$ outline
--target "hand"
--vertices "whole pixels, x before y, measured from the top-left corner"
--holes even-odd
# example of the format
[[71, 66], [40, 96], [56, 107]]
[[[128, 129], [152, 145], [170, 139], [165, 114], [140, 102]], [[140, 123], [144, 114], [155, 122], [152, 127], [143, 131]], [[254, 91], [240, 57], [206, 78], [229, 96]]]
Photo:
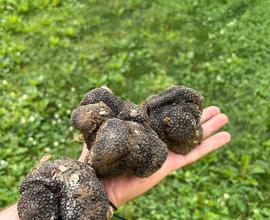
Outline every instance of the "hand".
[[[192, 151], [186, 155], [182, 155], [176, 154], [169, 150], [167, 159], [161, 168], [156, 172], [149, 177], [145, 178], [141, 178], [134, 176], [121, 176], [111, 179], [103, 179], [104, 184], [111, 202], [118, 207], [130, 200], [135, 198], [141, 195], [149, 190], [158, 183], [165, 177], [175, 170], [182, 167], [194, 162], [199, 159], [211, 152], [221, 147], [230, 141], [231, 138], [229, 132], [221, 132], [213, 134], [226, 124], [228, 123], [228, 117], [224, 114], [220, 113], [219, 108], [212, 106], [203, 110], [201, 119], [201, 123], [203, 128], [203, 142]], [[84, 161], [87, 155], [88, 151], [85, 145], [79, 160]]]
[[[150, 189], [173, 171], [194, 162], [199, 159], [211, 152], [221, 147], [230, 141], [230, 134], [227, 132], [221, 132], [213, 134], [218, 130], [226, 124], [227, 124], [228, 120], [227, 115], [220, 113], [220, 110], [216, 107], [212, 106], [205, 109], [203, 111], [201, 122], [203, 129], [203, 137], [204, 141], [196, 148], [186, 155], [180, 155], [169, 151], [167, 159], [161, 168], [155, 173], [149, 177], [145, 178], [141, 178], [134, 176], [121, 176], [111, 179], [104, 179], [103, 182], [106, 188], [110, 201], [117, 206], [119, 206], [125, 203], [130, 200], [135, 198], [141, 195]], [[0, 219], [19, 220], [17, 209], [17, 204], [15, 204], [0, 212]], [[87, 155], [88, 151], [85, 145], [79, 160], [84, 161]]]

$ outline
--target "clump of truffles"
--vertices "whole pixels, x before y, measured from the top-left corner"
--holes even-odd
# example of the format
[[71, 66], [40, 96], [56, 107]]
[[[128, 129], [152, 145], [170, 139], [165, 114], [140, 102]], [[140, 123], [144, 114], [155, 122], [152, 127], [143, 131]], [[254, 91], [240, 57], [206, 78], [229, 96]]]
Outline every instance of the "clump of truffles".
[[167, 146], [159, 138], [153, 129], [148, 125], [149, 119], [144, 109], [140, 106], [122, 100], [111, 93], [108, 89], [102, 88], [92, 90], [85, 95], [82, 100], [80, 105], [72, 113], [72, 119], [73, 125], [81, 131], [88, 148], [90, 150], [87, 159], [87, 163], [91, 165], [95, 170], [98, 176], [103, 177], [111, 177], [121, 175], [136, 175], [140, 177], [145, 177], [150, 175], [159, 169], [165, 161], [167, 156]]
[[202, 107], [203, 97], [194, 90], [190, 88], [183, 86], [174, 86], [165, 90], [159, 94], [148, 97], [142, 105], [146, 111], [149, 117], [150, 122], [150, 126], [156, 131], [161, 140], [165, 142], [170, 150], [176, 153], [181, 154], [186, 154], [190, 151], [200, 143], [202, 139], [202, 128], [200, 124], [200, 118], [202, 111]]
[[102, 124], [97, 134], [96, 139], [93, 145], [90, 149], [87, 162], [95, 169], [98, 175], [107, 177], [111, 177], [121, 175], [136, 175], [140, 177], [145, 177], [149, 176], [160, 168], [167, 158], [167, 146], [159, 138], [155, 132], [148, 126], [144, 126], [136, 122], [130, 121], [126, 121], [115, 118], [109, 120]]
[[106, 220], [109, 214], [109, 201], [103, 185], [97, 177], [93, 168], [78, 161], [68, 158], [51, 161], [47, 161], [43, 162], [29, 173], [21, 184], [20, 189], [21, 196], [18, 205], [18, 212], [21, 220], [71, 220], [75, 219], [84, 220]]
[[113, 94], [108, 88], [96, 88], [85, 94], [78, 107], [73, 110], [71, 118], [74, 126], [82, 133], [89, 152], [84, 163], [68, 158], [42, 162], [27, 175], [20, 187], [21, 196], [18, 205], [18, 212], [21, 220], [71, 220], [75, 219], [84, 220], [105, 220], [112, 214], [108, 197], [100, 178], [105, 178], [126, 175], [135, 175], [139, 177], [148, 177], [162, 167], [167, 157], [168, 148], [176, 153], [186, 154], [200, 143], [202, 139], [202, 128], [200, 124], [203, 97], [194, 90], [183, 86], [173, 86], [156, 95], [149, 96], [141, 105], [136, 105], [123, 100]]

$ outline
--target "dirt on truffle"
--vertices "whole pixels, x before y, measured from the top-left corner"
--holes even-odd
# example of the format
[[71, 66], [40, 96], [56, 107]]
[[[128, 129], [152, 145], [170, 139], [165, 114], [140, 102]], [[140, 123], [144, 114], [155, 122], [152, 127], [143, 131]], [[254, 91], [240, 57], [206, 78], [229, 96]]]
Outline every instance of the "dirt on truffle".
[[71, 220], [75, 219], [86, 220], [103, 220], [107, 219], [109, 210], [109, 201], [103, 185], [97, 177], [93, 168], [78, 161], [69, 158], [59, 159], [60, 160], [42, 162], [27, 175], [20, 187], [21, 196], [18, 203], [18, 212], [21, 220]]
[[199, 145], [202, 140], [202, 128], [200, 124], [200, 119], [202, 112], [202, 107], [203, 97], [196, 91], [190, 88], [183, 86], [173, 86], [163, 91], [157, 95], [153, 95], [147, 98], [142, 104], [149, 117], [150, 125], [157, 133], [161, 140], [165, 142], [170, 150], [176, 153], [181, 154], [186, 154], [198, 145]]
[[103, 102], [111, 109], [113, 113], [112, 116], [123, 120], [132, 121], [142, 123], [148, 120], [148, 117], [146, 113], [141, 106], [125, 101], [116, 96], [110, 91], [108, 89], [102, 88], [97, 88], [92, 90], [85, 94], [80, 104], [81, 106], [83, 105], [94, 104], [99, 102]]

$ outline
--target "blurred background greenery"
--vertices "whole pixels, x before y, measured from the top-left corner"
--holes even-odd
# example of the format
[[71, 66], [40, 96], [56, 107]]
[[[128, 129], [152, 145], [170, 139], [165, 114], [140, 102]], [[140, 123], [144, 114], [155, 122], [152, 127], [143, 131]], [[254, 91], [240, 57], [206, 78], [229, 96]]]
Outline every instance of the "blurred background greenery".
[[232, 135], [232, 142], [228, 145], [198, 162], [174, 173], [148, 193], [122, 207], [118, 213], [129, 219], [205, 219], [209, 220], [222, 219], [270, 219], [270, 94], [269, 90], [270, 74], [270, 0], [264, 0], [177, 0], [109, 0], [64, 0], [0, 0], [0, 154], [0, 207], [4, 207], [18, 199], [18, 187], [23, 178], [44, 154], [54, 154], [56, 158], [67, 156], [77, 158], [82, 148], [81, 144], [73, 140], [75, 135], [79, 133], [71, 128], [70, 117], [71, 110], [77, 105], [84, 93], [93, 88], [103, 85], [109, 86], [117, 95], [134, 102], [139, 103], [150, 94], [158, 92], [169, 85], [182, 84], [196, 89], [206, 97], [205, 105], [216, 105], [229, 115], [230, 123], [226, 128]]

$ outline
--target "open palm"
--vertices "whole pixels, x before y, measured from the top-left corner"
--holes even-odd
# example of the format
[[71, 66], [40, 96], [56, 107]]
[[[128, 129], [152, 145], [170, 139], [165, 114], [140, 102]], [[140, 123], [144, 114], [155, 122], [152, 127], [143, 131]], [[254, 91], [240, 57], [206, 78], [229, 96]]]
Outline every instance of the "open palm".
[[[103, 182], [108, 193], [110, 199], [116, 206], [120, 206], [128, 201], [137, 197], [149, 190], [155, 185], [159, 182], [165, 177], [173, 171], [179, 168], [187, 165], [194, 162], [209, 153], [221, 147], [230, 141], [230, 133], [222, 131], [224, 132], [215, 133], [228, 122], [228, 117], [224, 114], [220, 113], [219, 107], [211, 106], [212, 107], [205, 108], [202, 113], [201, 122], [203, 129], [203, 142], [197, 147], [189, 153], [185, 155], [176, 154], [169, 150], [167, 159], [161, 168], [156, 172], [149, 177], [145, 178], [141, 178], [134, 176], [120, 176], [115, 178], [109, 179], [103, 179]], [[79, 160], [84, 161], [87, 155], [88, 151], [85, 145]]]
[[[159, 170], [149, 177], [145, 178], [141, 178], [134, 176], [122, 176], [111, 179], [102, 179], [108, 193], [111, 202], [113, 202], [117, 206], [121, 205], [132, 199], [141, 195], [150, 189], [159, 182], [165, 177], [173, 171], [179, 168], [187, 165], [199, 159], [209, 153], [221, 147], [230, 141], [230, 134], [227, 132], [221, 132], [214, 134], [217, 131], [227, 123], [228, 119], [226, 115], [221, 113], [217, 107], [212, 106], [204, 109], [201, 120], [203, 131], [204, 140], [199, 146], [186, 155], [180, 155], [169, 151], [167, 159], [163, 165]], [[17, 208], [17, 204], [14, 204], [0, 213], [0, 219], [19, 220]], [[88, 151], [85, 145], [79, 160], [84, 161], [87, 155]]]

